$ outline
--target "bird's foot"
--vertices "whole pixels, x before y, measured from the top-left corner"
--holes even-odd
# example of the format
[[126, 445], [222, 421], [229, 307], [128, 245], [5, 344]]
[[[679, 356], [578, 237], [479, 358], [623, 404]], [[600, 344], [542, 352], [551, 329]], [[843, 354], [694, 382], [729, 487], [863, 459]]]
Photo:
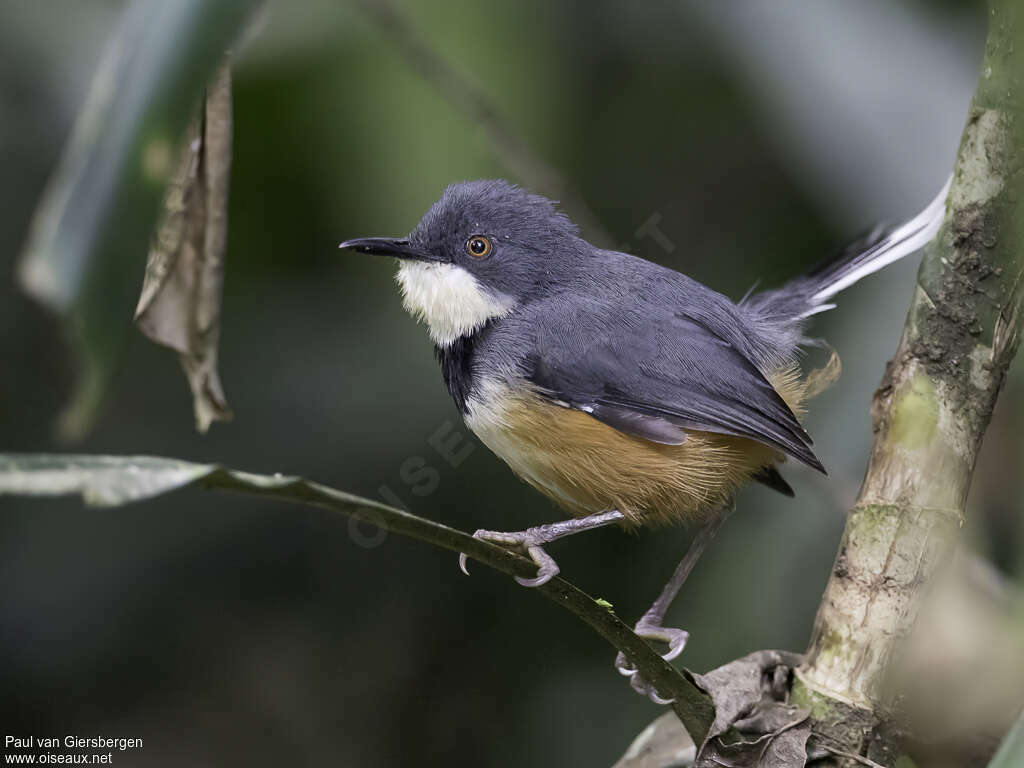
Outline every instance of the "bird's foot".
[[[502, 532], [480, 529], [474, 533], [472, 537], [510, 548], [521, 550], [537, 564], [538, 568], [536, 578], [515, 577], [516, 582], [525, 587], [535, 587], [543, 585], [560, 572], [559, 567], [553, 558], [547, 554], [542, 545], [558, 537], [546, 535], [550, 526], [540, 526], [516, 532]], [[459, 553], [459, 567], [465, 574], [469, 575], [466, 563], [466, 553]]]
[[[689, 635], [686, 631], [680, 629], [663, 627], [658, 620], [645, 616], [638, 621], [634, 628], [634, 632], [643, 639], [665, 642], [670, 650], [661, 657], [667, 661], [671, 661], [681, 654], [687, 642]], [[665, 699], [659, 695], [656, 689], [642, 677], [626, 658], [624, 654], [620, 652], [616, 657], [615, 666], [619, 673], [630, 678], [630, 685], [636, 691], [646, 696], [655, 704], [664, 705], [673, 703], [673, 699]]]
[[[472, 535], [476, 538], [525, 552], [538, 566], [537, 576], [533, 578], [514, 577], [518, 583], [527, 587], [535, 587], [543, 585], [559, 573], [559, 567], [545, 551], [543, 545], [561, 538], [581, 532], [598, 528], [621, 521], [624, 517], [620, 511], [610, 510], [582, 517], [536, 526], [519, 532], [501, 532], [479, 529]], [[468, 575], [465, 553], [460, 553], [459, 562], [461, 570]]]

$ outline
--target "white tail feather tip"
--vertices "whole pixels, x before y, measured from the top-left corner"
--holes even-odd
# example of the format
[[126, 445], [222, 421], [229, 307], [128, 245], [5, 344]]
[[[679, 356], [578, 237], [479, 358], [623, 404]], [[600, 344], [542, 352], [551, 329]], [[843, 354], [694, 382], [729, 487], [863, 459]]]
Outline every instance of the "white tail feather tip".
[[[817, 303], [826, 301], [863, 278], [915, 252], [932, 240], [941, 227], [945, 213], [945, 204], [952, 181], [952, 175], [946, 182], [940, 192], [922, 212], [890, 233], [886, 238], [869, 249], [876, 252], [870, 259], [853, 270], [840, 276], [835, 282], [821, 290], [812, 297], [812, 302]], [[817, 309], [804, 314], [807, 316], [831, 307]]]

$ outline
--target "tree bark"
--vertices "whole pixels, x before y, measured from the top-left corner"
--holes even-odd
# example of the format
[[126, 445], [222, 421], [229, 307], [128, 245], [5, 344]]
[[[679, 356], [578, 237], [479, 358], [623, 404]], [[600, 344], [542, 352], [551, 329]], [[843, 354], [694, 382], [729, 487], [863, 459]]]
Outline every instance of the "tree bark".
[[806, 661], [795, 674], [793, 701], [812, 710], [817, 732], [840, 748], [891, 766], [901, 752], [895, 703], [885, 688], [886, 672], [913, 624], [926, 585], [959, 541], [971, 478], [981, 441], [1019, 339], [1023, 260], [1015, 217], [1019, 189], [1021, 108], [1018, 0], [989, 0], [989, 29], [981, 75], [961, 140], [944, 225], [923, 258], [903, 335], [872, 402], [874, 442], [864, 483], [848, 521], [818, 613]]

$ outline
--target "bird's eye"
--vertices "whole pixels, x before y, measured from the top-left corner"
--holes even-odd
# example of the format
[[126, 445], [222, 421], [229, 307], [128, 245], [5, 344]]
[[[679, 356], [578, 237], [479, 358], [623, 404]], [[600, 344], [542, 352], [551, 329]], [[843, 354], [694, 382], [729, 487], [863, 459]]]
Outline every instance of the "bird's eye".
[[482, 235], [474, 235], [466, 242], [466, 250], [468, 254], [477, 259], [482, 259], [490, 255], [492, 248], [491, 241], [486, 237]]

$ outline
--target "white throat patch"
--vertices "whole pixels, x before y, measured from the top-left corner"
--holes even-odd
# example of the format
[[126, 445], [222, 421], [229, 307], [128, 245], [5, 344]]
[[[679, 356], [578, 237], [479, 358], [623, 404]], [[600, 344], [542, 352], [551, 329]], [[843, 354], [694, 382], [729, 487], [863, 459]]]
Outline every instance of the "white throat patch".
[[402, 291], [404, 307], [417, 319], [426, 323], [432, 340], [439, 346], [448, 346], [461, 336], [471, 333], [491, 319], [507, 315], [513, 308], [515, 303], [510, 297], [493, 295], [482, 287], [475, 277], [461, 267], [450, 264], [402, 261], [396, 277]]

